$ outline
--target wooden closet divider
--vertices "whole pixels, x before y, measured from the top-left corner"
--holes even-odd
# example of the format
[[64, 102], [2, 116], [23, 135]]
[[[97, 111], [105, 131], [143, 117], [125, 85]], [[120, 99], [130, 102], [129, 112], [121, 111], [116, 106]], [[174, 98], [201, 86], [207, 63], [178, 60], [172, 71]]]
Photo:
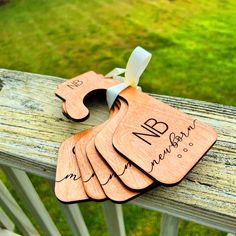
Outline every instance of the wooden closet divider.
[[101, 186], [93, 169], [87, 157], [86, 152], [86, 146], [90, 139], [93, 138], [95, 130], [96, 129], [93, 128], [86, 130], [78, 134], [80, 136], [78, 140], [75, 145], [75, 154], [80, 171], [82, 180], [86, 194], [91, 198], [98, 201], [107, 199], [106, 198], [106, 196]]
[[81, 201], [88, 200], [88, 196], [86, 194], [82, 181], [81, 175], [76, 159], [74, 152], [73, 154], [73, 149], [76, 142], [79, 138], [79, 135], [73, 135], [73, 136], [65, 140], [61, 145], [58, 152], [57, 161], [56, 177], [55, 184], [55, 194], [58, 199], [63, 202], [76, 202]]
[[[94, 152], [95, 159], [104, 158], [105, 160], [125, 185], [130, 188], [136, 190], [142, 190], [146, 188], [151, 185], [154, 181], [137, 168], [132, 162], [126, 159], [122, 156], [114, 149], [112, 141], [114, 133], [126, 113], [128, 109], [127, 103], [123, 100], [119, 98], [120, 104], [120, 110], [105, 126], [95, 137], [95, 145], [98, 152], [102, 155], [98, 158], [96, 152], [92, 150], [93, 148], [91, 144], [91, 152]], [[87, 151], [88, 157], [93, 156], [88, 154], [88, 146]], [[92, 139], [89, 143], [93, 143]], [[100, 159], [99, 162], [103, 162]], [[101, 181], [104, 182], [104, 180]]]
[[63, 83], [58, 85], [56, 91], [56, 95], [62, 99], [65, 103], [62, 108], [69, 117], [75, 120], [81, 121], [87, 118], [89, 114], [89, 110], [84, 104], [84, 98], [90, 94], [95, 91], [104, 90], [122, 82], [118, 81], [119, 80], [108, 79], [101, 75], [97, 74], [92, 71], [85, 73]]
[[[119, 94], [121, 98], [125, 99], [128, 105], [128, 110], [121, 120], [114, 133], [112, 142], [117, 151], [135, 164], [147, 174], [151, 176], [158, 181], [165, 184], [175, 184], [182, 180], [184, 177], [202, 157], [216, 141], [217, 135], [214, 129], [174, 108], [157, 100], [146, 94], [139, 91], [132, 87], [128, 87]], [[83, 98], [96, 88], [101, 88], [106, 89], [120, 82], [109, 79], [104, 79], [101, 75], [97, 75], [93, 72], [88, 72], [93, 74], [89, 80], [85, 88], [80, 90], [81, 92], [68, 93], [68, 89], [64, 89], [61, 97], [65, 99], [67, 112], [72, 118], [79, 119], [83, 118], [88, 114], [88, 110], [83, 103]], [[94, 83], [94, 78], [97, 78], [97, 84]], [[57, 94], [61, 93], [60, 88], [57, 92]], [[81, 108], [83, 112], [78, 112]]]
[[216, 141], [217, 135], [214, 129], [194, 118], [166, 104], [157, 100], [150, 96], [131, 87], [128, 87], [119, 94], [128, 102], [128, 110], [124, 117], [121, 121], [114, 134], [113, 139], [113, 144], [117, 151], [123, 154], [130, 160], [135, 163], [147, 173], [160, 182], [166, 184], [175, 184], [182, 180], [184, 177], [202, 157]]
[[129, 190], [120, 180], [118, 176], [115, 173], [107, 164], [99, 154], [96, 150], [94, 142], [94, 138], [89, 141], [89, 142], [86, 148], [86, 152], [89, 160], [94, 170], [103, 189], [106, 195], [110, 200], [121, 203], [131, 199], [136, 196], [140, 194], [142, 192], [133, 191]]

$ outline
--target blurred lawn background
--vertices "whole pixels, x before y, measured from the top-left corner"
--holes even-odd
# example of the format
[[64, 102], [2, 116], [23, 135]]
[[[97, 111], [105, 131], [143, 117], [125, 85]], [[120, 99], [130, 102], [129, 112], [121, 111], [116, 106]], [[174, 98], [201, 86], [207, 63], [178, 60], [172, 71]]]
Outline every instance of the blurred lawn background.
[[[157, 0], [141, 0], [137, 1], [131, 0], [117, 1], [107, 0], [95, 1], [69, 0], [65, 1], [59, 0], [17, 0], [11, 0], [6, 4], [0, 7], [0, 67], [43, 74], [53, 75], [68, 78], [84, 72], [90, 70], [105, 74], [115, 67], [125, 67], [128, 58], [135, 46], [139, 45], [150, 51], [154, 55], [140, 82], [144, 91], [160, 94], [192, 98], [236, 106], [236, 0], [230, 0]], [[124, 203], [124, 213], [127, 235], [158, 235], [160, 228], [160, 214]], [[32, 181], [58, 227], [63, 235], [72, 235], [60, 212], [55, 199], [46, 181], [38, 177], [30, 175]], [[96, 203], [82, 203], [80, 206], [90, 231], [91, 235], [107, 235], [105, 223], [100, 204]], [[179, 235], [190, 236], [213, 236], [226, 235], [225, 233], [189, 222], [181, 221], [179, 229]], [[1, 171], [0, 176], [13, 193], [17, 197], [3, 173]]]

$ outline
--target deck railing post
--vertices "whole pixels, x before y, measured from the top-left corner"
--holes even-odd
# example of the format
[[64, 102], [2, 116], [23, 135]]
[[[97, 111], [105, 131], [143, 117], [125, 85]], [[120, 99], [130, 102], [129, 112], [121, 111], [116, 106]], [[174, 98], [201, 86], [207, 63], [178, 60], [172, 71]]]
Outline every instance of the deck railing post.
[[14, 221], [18, 228], [22, 231], [23, 235], [28, 236], [39, 236], [39, 234], [38, 232], [30, 221], [26, 215], [12, 196], [11, 194], [2, 182], [0, 179], [0, 204], [3, 209]]
[[35, 189], [26, 173], [23, 171], [12, 168], [6, 167], [7, 166], [2, 166], [2, 168], [8, 178], [14, 187], [15, 191], [19, 194], [19, 196], [24, 204], [32, 215], [44, 233], [47, 235], [59, 236], [60, 234], [58, 230], [53, 222], [44, 205], [38, 195]]
[[179, 218], [178, 218], [174, 216], [169, 215], [169, 214], [164, 213], [162, 214], [161, 223], [160, 236], [177, 236], [178, 234], [178, 230]]
[[[63, 213], [68, 224], [69, 224], [74, 236], [89, 236], [89, 232], [86, 225], [83, 217], [79, 208], [77, 204], [65, 204], [58, 201], [58, 203]], [[54, 187], [54, 181], [50, 180], [48, 180], [49, 184], [53, 189]]]
[[110, 201], [105, 201], [107, 202], [102, 203], [104, 215], [105, 217], [106, 223], [109, 233], [110, 236], [125, 236], [125, 229], [123, 215], [122, 206], [118, 204], [115, 204]]
[[14, 231], [15, 226], [13, 222], [9, 218], [2, 209], [1, 207], [0, 209], [0, 228], [6, 229], [12, 231]]

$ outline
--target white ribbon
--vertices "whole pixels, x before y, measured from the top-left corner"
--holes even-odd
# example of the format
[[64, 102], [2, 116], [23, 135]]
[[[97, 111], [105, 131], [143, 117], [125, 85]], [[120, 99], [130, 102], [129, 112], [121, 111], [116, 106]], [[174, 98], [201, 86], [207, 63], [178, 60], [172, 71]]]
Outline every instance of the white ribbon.
[[[130, 86], [131, 86], [137, 89], [141, 89], [138, 85], [140, 77], [146, 68], [150, 60], [152, 55], [149, 52], [142, 48], [138, 46], [134, 50], [131, 55], [126, 66], [126, 69], [118, 68], [113, 69], [112, 71], [108, 73], [105, 77], [113, 77], [113, 78], [124, 82], [122, 83], [121, 83], [108, 89], [106, 93], [107, 101], [109, 108], [110, 109], [120, 92], [124, 90], [126, 88]], [[125, 72], [125, 76], [119, 76]]]

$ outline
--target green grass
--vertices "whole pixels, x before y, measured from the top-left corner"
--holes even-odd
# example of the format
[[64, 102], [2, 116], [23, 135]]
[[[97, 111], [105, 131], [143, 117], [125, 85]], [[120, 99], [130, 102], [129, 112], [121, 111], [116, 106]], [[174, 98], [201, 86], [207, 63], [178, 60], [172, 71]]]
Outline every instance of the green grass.
[[[142, 77], [141, 82], [144, 91], [162, 94], [198, 99], [230, 105], [236, 105], [236, 58], [235, 54], [236, 44], [236, 0], [178, 0], [174, 1], [162, 0], [157, 1], [151, 0], [136, 1], [132, 0], [116, 1], [86, 1], [70, 0], [66, 1], [58, 0], [49, 1], [45, 0], [10, 0], [10, 3], [0, 7], [0, 67], [31, 72], [60, 76], [68, 78], [89, 70], [95, 70], [101, 73], [106, 73], [115, 67], [124, 67], [129, 56], [134, 47], [139, 45], [149, 50], [153, 55], [152, 61]], [[133, 206], [125, 203], [124, 208], [125, 223], [128, 235], [157, 235], [160, 227], [160, 214]], [[31, 176], [32, 181], [57, 225], [63, 235], [71, 235], [54, 198], [45, 180], [35, 176]], [[100, 203], [82, 203], [80, 206], [92, 235], [107, 235]], [[189, 222], [181, 221], [179, 230], [181, 235], [207, 235], [211, 236], [225, 235], [225, 233]], [[11, 190], [15, 194], [3, 174], [1, 176]]]

